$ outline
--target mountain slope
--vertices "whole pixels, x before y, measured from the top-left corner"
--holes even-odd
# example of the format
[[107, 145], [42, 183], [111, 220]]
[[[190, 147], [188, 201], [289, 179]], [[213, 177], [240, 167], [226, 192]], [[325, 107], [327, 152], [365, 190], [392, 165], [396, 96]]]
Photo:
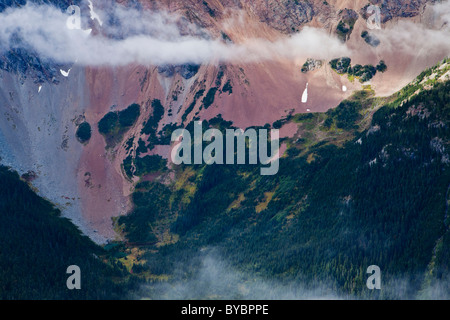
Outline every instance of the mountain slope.
[[[115, 220], [117, 229], [127, 241], [109, 244], [103, 250], [81, 235], [50, 203], [35, 195], [19, 176], [4, 167], [0, 167], [0, 234], [2, 246], [0, 250], [0, 295], [5, 299], [36, 299], [181, 298], [360, 298], [449, 298], [449, 228], [448, 211], [450, 179], [449, 169], [450, 100], [449, 59], [421, 73], [416, 80], [391, 97], [377, 98], [369, 85], [326, 113], [293, 114], [270, 126], [289, 126], [294, 133], [282, 140], [288, 148], [280, 163], [280, 172], [274, 176], [261, 176], [258, 166], [186, 166], [166, 168], [155, 164], [155, 158], [135, 172], [138, 183], [132, 195], [133, 208], [130, 214]], [[83, 291], [68, 291], [65, 286], [67, 265], [81, 266]], [[370, 291], [365, 287], [367, 266], [379, 265], [382, 272], [382, 291]], [[232, 122], [216, 117], [208, 121], [208, 126], [222, 130], [233, 126]], [[156, 99], [151, 102], [153, 111], [163, 108]], [[157, 138], [158, 142], [167, 144], [167, 136]], [[154, 130], [154, 123], [147, 119], [149, 131]], [[34, 176], [30, 172], [22, 178], [32, 180]], [[159, 119], [161, 114], [156, 112], [153, 119]], [[193, 130], [191, 121], [186, 128]], [[135, 288], [138, 277], [140, 286]]]
[[[144, 250], [140, 257], [147, 262], [137, 265], [135, 270], [150, 279], [171, 279], [166, 287], [151, 282], [140, 294], [154, 298], [186, 298], [213, 297], [276, 298], [277, 285], [269, 286], [262, 293], [250, 289], [255, 281], [278, 281], [278, 285], [336, 293], [338, 297], [355, 298], [409, 299], [414, 298], [449, 298], [448, 238], [449, 233], [447, 200], [450, 183], [449, 159], [450, 99], [449, 63], [442, 64], [423, 72], [418, 79], [390, 98], [375, 98], [369, 87], [325, 113], [298, 115], [286, 119], [300, 129], [294, 137], [285, 140], [288, 146], [285, 156], [280, 161], [280, 172], [274, 176], [259, 176], [259, 169], [251, 166], [186, 166], [174, 168], [175, 179], [163, 171], [137, 186], [133, 195], [134, 211], [118, 220], [118, 225], [133, 242]], [[240, 277], [230, 276], [230, 286], [217, 287], [214, 280], [215, 268], [224, 264], [237, 268]], [[366, 268], [371, 265], [379, 265], [382, 271], [382, 290], [369, 291], [366, 287]], [[218, 118], [208, 124], [222, 130], [231, 124]], [[210, 269], [203, 268], [206, 262]]]
[[[32, 183], [39, 193], [50, 200], [87, 235], [100, 244], [116, 238], [111, 218], [123, 215], [130, 210], [130, 195], [139, 177], [126, 174], [139, 149], [141, 157], [157, 155], [167, 158], [168, 148], [154, 143], [166, 139], [173, 128], [185, 126], [194, 119], [210, 120], [218, 116], [242, 128], [272, 124], [296, 113], [325, 112], [368, 84], [380, 95], [389, 95], [405, 85], [426, 67], [434, 64], [448, 54], [448, 47], [436, 45], [428, 34], [416, 30], [428, 26], [433, 32], [447, 34], [431, 1], [416, 1], [404, 0], [387, 2], [371, 1], [381, 6], [382, 31], [371, 31], [382, 43], [376, 48], [368, 45], [360, 35], [366, 28], [366, 1], [234, 1], [228, 0], [184, 1], [92, 1], [95, 10], [107, 16], [103, 27], [90, 19], [88, 1], [58, 1], [35, 0], [31, 3], [56, 5], [63, 13], [70, 4], [80, 5], [83, 17], [83, 26], [94, 29], [93, 37], [108, 37], [116, 22], [112, 8], [117, 4], [138, 10], [168, 11], [177, 17], [176, 30], [182, 34], [192, 32], [207, 40], [213, 39], [225, 44], [245, 45], [257, 39], [269, 44], [291, 40], [312, 28], [318, 28], [338, 42], [338, 27], [350, 19], [353, 29], [343, 37], [353, 64], [374, 65], [385, 59], [387, 71], [376, 75], [371, 81], [363, 84], [345, 75], [340, 75], [324, 60], [320, 68], [304, 73], [300, 70], [308, 58], [319, 59], [316, 55], [324, 55], [323, 59], [340, 58], [327, 56], [328, 46], [319, 47], [314, 53], [299, 51], [298, 55], [290, 59], [276, 47], [270, 58], [254, 62], [237, 61], [225, 62], [214, 59], [180, 64], [111, 66], [82, 64], [64, 65], [40, 56], [31, 48], [11, 40], [13, 49], [0, 54], [0, 107], [4, 116], [0, 120], [0, 155], [4, 164], [22, 173], [33, 171], [35, 178]], [[111, 149], [96, 125], [108, 112], [122, 110], [135, 103], [140, 105], [141, 113], [137, 121]], [[154, 113], [157, 99], [164, 110], [150, 135], [142, 131]], [[91, 139], [81, 145], [76, 136], [79, 125], [86, 121], [93, 130]], [[22, 8], [27, 1], [0, 1], [0, 11], [12, 6]], [[294, 127], [290, 124], [282, 129], [289, 137]], [[302, 103], [302, 94], [308, 85], [308, 100]], [[310, 41], [300, 39], [297, 48]]]

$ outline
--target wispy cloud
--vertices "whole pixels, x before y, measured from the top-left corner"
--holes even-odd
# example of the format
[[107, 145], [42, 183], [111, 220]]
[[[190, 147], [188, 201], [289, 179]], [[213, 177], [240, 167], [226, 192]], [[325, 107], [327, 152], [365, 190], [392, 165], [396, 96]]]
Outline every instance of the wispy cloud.
[[297, 282], [282, 283], [278, 281], [263, 279], [254, 275], [245, 273], [237, 270], [228, 264], [220, 255], [216, 249], [209, 248], [193, 260], [199, 259], [200, 266], [190, 278], [183, 280], [181, 275], [186, 272], [186, 266], [180, 266], [175, 272], [178, 276], [178, 280], [168, 282], [142, 286], [141, 291], [134, 293], [133, 299], [144, 298], [163, 300], [182, 299], [180, 300], [201, 299], [266, 300], [312, 300], [323, 299], [332, 300], [341, 299], [331, 288], [323, 284], [318, 284], [311, 288], [306, 288], [302, 286]]
[[252, 38], [238, 44], [226, 43], [221, 39], [213, 38], [208, 31], [200, 28], [188, 22], [182, 17], [164, 12], [156, 12], [140, 11], [117, 5], [107, 12], [95, 11], [103, 23], [100, 28], [100, 34], [90, 35], [80, 30], [70, 30], [66, 25], [69, 15], [53, 7], [44, 5], [38, 6], [29, 4], [21, 8], [9, 9], [0, 14], [0, 49], [7, 50], [18, 45], [12, 39], [22, 39], [21, 44], [33, 49], [40, 55], [60, 63], [71, 63], [76, 61], [83, 65], [126, 65], [132, 63], [148, 65], [193, 63], [201, 64], [213, 60], [232, 63], [237, 62], [241, 63], [284, 58], [293, 59], [299, 56], [314, 56], [320, 58], [345, 55], [349, 50], [335, 38], [330, 36], [323, 30], [307, 27], [297, 34], [272, 42], [266, 39]]
[[173, 276], [172, 280], [142, 285], [138, 291], [130, 293], [130, 299], [180, 300], [211, 299], [251, 300], [323, 300], [366, 299], [397, 299], [401, 300], [412, 299], [449, 299], [450, 278], [446, 276], [441, 279], [435, 279], [420, 290], [415, 279], [423, 282], [423, 274], [396, 274], [382, 273], [380, 290], [367, 290], [365, 280], [356, 284], [362, 286], [360, 295], [338, 293], [335, 283], [329, 279], [321, 279], [317, 274], [314, 283], [305, 284], [298, 280], [290, 279], [283, 281], [264, 278], [253, 273], [242, 271], [230, 264], [217, 248], [208, 247], [189, 259], [190, 263], [176, 265], [173, 271]]
[[[37, 52], [41, 57], [51, 59], [59, 63], [75, 63], [97, 66], [106, 65], [120, 66], [134, 63], [150, 65], [194, 63], [198, 64], [216, 61], [231, 63], [244, 63], [280, 59], [295, 59], [301, 57], [312, 57], [320, 59], [329, 59], [341, 56], [351, 56], [352, 52], [336, 38], [323, 29], [305, 27], [298, 33], [272, 41], [261, 38], [248, 38], [237, 43], [226, 42], [222, 39], [213, 37], [209, 31], [190, 23], [182, 16], [162, 11], [155, 12], [139, 10], [112, 3], [103, 11], [90, 2], [90, 8], [83, 18], [85, 29], [89, 28], [87, 21], [102, 21], [97, 25], [99, 34], [89, 34], [80, 30], [70, 30], [66, 25], [69, 15], [52, 6], [28, 4], [19, 8], [11, 8], [0, 13], [0, 50], [6, 51], [17, 45], [17, 39], [22, 39], [21, 44]], [[439, 51], [450, 52], [450, 43], [449, 39], [450, 3], [448, 1], [433, 7], [435, 25], [430, 28], [406, 21], [378, 31], [377, 35], [382, 43], [381, 52], [411, 53], [424, 46], [431, 51]]]

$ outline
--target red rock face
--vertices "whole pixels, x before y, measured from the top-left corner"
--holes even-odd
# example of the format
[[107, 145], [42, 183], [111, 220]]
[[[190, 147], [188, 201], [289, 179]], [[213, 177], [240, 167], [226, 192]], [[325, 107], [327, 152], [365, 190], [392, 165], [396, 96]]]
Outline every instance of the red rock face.
[[120, 157], [115, 155], [116, 150], [105, 150], [106, 144], [104, 139], [99, 133], [96, 125], [104, 115], [113, 109], [120, 110], [134, 103], [139, 96], [139, 68], [130, 66], [126, 68], [111, 69], [107, 68], [87, 68], [86, 73], [86, 85], [90, 94], [89, 104], [85, 116], [87, 121], [93, 124], [93, 133], [90, 141], [84, 148], [77, 171], [82, 208], [83, 217], [102, 237], [113, 238], [115, 234], [112, 229], [111, 217], [126, 213], [129, 208], [127, 196], [129, 192], [129, 183], [123, 177], [120, 166], [121, 162]]

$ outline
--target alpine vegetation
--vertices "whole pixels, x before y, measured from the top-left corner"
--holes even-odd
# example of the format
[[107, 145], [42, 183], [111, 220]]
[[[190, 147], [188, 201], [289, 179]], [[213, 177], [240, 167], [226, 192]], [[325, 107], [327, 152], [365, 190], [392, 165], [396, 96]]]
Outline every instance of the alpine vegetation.
[[[239, 165], [247, 164], [248, 157], [248, 164], [255, 165], [259, 163], [269, 167], [261, 167], [260, 171], [262, 175], [275, 175], [279, 169], [279, 130], [275, 129], [271, 129], [271, 133], [269, 138], [267, 129], [255, 129], [250, 128], [245, 131], [241, 129], [226, 129], [225, 138], [225, 150], [224, 147], [224, 136], [220, 130], [216, 129], [209, 129], [203, 133], [201, 120], [194, 122], [194, 135], [193, 140], [190, 132], [186, 129], [178, 129], [173, 132], [171, 141], [177, 143], [173, 148], [171, 154], [172, 162], [177, 165], [183, 164], [187, 165], [204, 163], [208, 165], [216, 164]], [[210, 142], [204, 149], [203, 142]], [[270, 142], [270, 149], [267, 147]]]

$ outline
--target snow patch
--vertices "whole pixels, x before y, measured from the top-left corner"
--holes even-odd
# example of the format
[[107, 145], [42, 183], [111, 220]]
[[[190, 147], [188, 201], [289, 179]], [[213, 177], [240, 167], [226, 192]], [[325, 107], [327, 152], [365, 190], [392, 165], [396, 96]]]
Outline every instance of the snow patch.
[[303, 93], [302, 98], [302, 103], [307, 103], [308, 97], [308, 84], [307, 82], [306, 87]]
[[89, 2], [90, 16], [91, 20], [97, 20], [101, 27], [103, 24], [103, 22], [96, 12], [94, 11], [94, 7], [92, 1], [90, 0], [87, 1]]
[[86, 30], [81, 30], [85, 36], [87, 36], [91, 34], [92, 30], [93, 29], [88, 29]]
[[61, 69], [60, 70], [61, 74], [65, 77], [68, 77], [70, 73], [71, 69], [70, 68], [67, 72]]

